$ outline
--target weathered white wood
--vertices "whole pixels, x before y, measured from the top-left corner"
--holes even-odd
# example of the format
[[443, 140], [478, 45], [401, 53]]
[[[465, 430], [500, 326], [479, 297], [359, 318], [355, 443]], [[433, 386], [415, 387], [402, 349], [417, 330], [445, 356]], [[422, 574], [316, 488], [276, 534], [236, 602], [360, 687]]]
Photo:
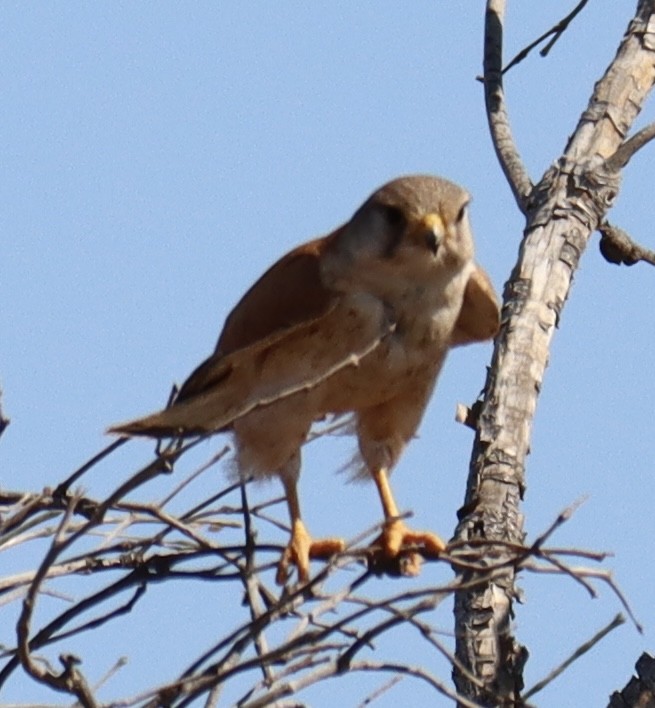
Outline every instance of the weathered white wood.
[[[524, 196], [527, 177], [513, 142], [501, 93], [495, 95], [503, 129], [493, 137], [497, 152], [520, 206], [524, 205], [527, 218], [519, 258], [505, 289], [501, 331], [497, 338], [478, 421], [465, 500], [455, 538], [462, 542], [482, 538], [522, 542], [524, 534], [520, 503], [525, 487], [525, 462], [529, 450], [533, 419], [548, 359], [550, 345], [581, 256], [590, 237], [613, 204], [619, 189], [619, 166], [611, 159], [626, 137], [655, 80], [655, 0], [641, 0], [614, 59], [597, 85], [562, 156], [546, 173], [528, 197]], [[519, 700], [522, 687], [522, 669], [528, 654], [512, 635], [510, 621], [515, 590], [512, 569], [504, 576], [457, 595], [455, 609], [458, 659], [485, 685], [482, 689], [455, 668], [454, 676], [458, 692], [485, 705]], [[502, 28], [503, 0], [488, 0], [487, 20]]]

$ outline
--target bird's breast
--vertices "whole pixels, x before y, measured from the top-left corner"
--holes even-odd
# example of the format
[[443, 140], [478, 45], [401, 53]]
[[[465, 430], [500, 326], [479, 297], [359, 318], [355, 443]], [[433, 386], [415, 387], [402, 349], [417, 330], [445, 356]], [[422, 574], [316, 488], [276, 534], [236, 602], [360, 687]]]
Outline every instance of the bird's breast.
[[451, 335], [461, 308], [464, 288], [455, 283], [453, 288], [435, 294], [422, 292], [417, 288], [391, 303], [386, 303], [395, 326], [373, 350], [360, 360], [357, 365], [340, 371], [324, 388], [322, 412], [343, 412], [364, 409], [392, 399], [413, 386], [430, 387], [436, 380], [447, 354]]

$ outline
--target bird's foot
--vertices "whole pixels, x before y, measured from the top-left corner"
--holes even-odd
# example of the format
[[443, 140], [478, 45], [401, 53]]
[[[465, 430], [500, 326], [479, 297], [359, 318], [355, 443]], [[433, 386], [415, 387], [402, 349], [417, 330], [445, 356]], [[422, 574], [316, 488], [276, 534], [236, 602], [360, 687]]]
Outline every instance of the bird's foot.
[[277, 585], [284, 585], [289, 576], [289, 565], [295, 565], [298, 571], [299, 582], [304, 583], [309, 580], [309, 567], [310, 559], [321, 559], [326, 560], [345, 549], [345, 544], [342, 539], [332, 538], [313, 540], [300, 519], [293, 521], [291, 538], [278, 564], [276, 579]]
[[420, 572], [423, 559], [435, 559], [446, 549], [446, 545], [442, 539], [434, 533], [428, 532], [414, 531], [408, 528], [402, 520], [396, 519], [385, 523], [382, 533], [372, 545], [369, 566], [375, 573], [392, 575], [417, 576]]

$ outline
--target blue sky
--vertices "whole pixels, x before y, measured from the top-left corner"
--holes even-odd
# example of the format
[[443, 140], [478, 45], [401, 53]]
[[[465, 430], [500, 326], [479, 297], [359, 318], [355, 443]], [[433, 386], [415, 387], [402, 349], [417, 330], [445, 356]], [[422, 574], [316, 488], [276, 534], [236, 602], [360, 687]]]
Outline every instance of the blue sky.
[[[13, 421], [0, 441], [0, 485], [25, 491], [54, 484], [104, 445], [107, 425], [163, 406], [172, 381], [180, 382], [212, 349], [225, 316], [251, 282], [283, 252], [342, 223], [375, 187], [400, 173], [433, 172], [463, 184], [473, 194], [472, 217], [479, 258], [500, 291], [514, 263], [523, 225], [495, 159], [488, 134], [480, 85], [483, 3], [335, 1], [324, 5], [295, 2], [3, 3], [0, 7], [0, 79], [4, 105], [0, 117], [0, 225], [4, 244], [0, 266], [0, 373], [4, 410]], [[555, 340], [536, 418], [524, 511], [529, 538], [541, 532], [560, 510], [585, 494], [589, 499], [556, 537], [556, 544], [614, 551], [608, 564], [646, 629], [642, 637], [628, 624], [619, 629], [538, 697], [539, 706], [602, 705], [611, 691], [624, 685], [640, 652], [655, 649], [655, 568], [649, 561], [655, 536], [653, 454], [655, 271], [642, 264], [630, 269], [611, 266], [599, 257], [595, 237], [585, 255]], [[596, 0], [585, 10], [546, 59], [534, 55], [507, 75], [507, 94], [518, 145], [534, 180], [558, 157], [596, 81], [612, 58], [635, 4]], [[456, 402], [471, 402], [482, 387], [490, 345], [457, 350], [448, 361], [417, 439], [404, 456], [393, 479], [401, 507], [414, 510], [417, 524], [450, 536], [462, 501], [472, 436], [453, 420]], [[531, 651], [525, 681], [530, 686], [620, 610], [615, 599], [604, 585], [593, 602], [570, 580], [523, 576], [526, 603], [516, 608], [516, 635]], [[331, 473], [346, 460], [355, 443], [329, 440], [307, 455], [301, 488], [306, 519], [314, 532], [351, 536], [379, 520], [373, 489], [348, 485]], [[629, 165], [611, 220], [653, 248], [652, 205], [655, 164], [650, 146]], [[573, 2], [511, 4], [507, 19], [507, 56], [512, 55], [571, 9]], [[357, 705], [381, 680], [359, 676], [307, 695], [312, 706]], [[180, 591], [149, 606], [127, 629], [142, 637], [173, 607], [192, 629], [196, 602]], [[90, 495], [106, 493], [149, 452], [147, 443], [135, 443], [118, 461], [84, 483]], [[417, 706], [430, 700], [424, 689], [406, 679], [374, 705], [391, 706], [401, 695]], [[137, 664], [120, 674], [128, 686], [146, 676], [156, 682], [161, 663]], [[43, 694], [16, 680], [3, 701], [44, 701]], [[122, 650], [119, 638], [109, 636], [98, 660], [98, 676]], [[448, 606], [435, 621], [446, 630], [453, 629]], [[436, 567], [435, 582], [447, 580], [449, 569]], [[638, 124], [654, 119], [651, 100]], [[447, 681], [447, 666], [433, 667]], [[201, 596], [213, 603], [210, 587]]]

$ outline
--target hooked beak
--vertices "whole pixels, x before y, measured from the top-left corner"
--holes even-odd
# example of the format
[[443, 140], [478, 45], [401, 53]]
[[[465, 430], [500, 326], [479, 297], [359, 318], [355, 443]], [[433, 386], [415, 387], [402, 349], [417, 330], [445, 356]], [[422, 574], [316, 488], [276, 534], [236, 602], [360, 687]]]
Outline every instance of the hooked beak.
[[414, 232], [417, 243], [423, 243], [431, 251], [433, 255], [436, 255], [445, 234], [445, 225], [440, 215], [436, 213], [429, 213], [422, 217], [416, 225]]

